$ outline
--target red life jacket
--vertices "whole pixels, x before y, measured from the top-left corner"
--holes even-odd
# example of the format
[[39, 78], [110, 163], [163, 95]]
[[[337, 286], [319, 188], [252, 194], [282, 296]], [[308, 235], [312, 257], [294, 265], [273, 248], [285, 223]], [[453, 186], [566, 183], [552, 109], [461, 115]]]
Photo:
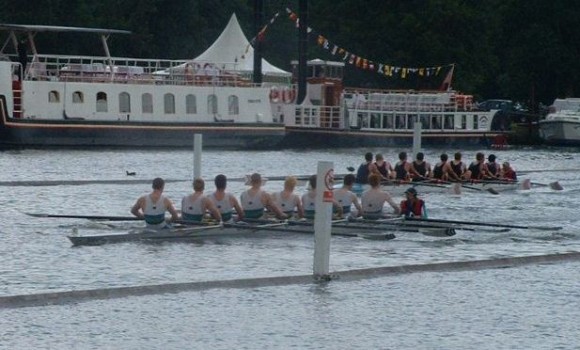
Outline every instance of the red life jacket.
[[424, 205], [424, 201], [419, 199], [412, 205], [410, 205], [409, 200], [405, 200], [401, 202], [401, 214], [402, 214], [406, 217], [416, 216], [417, 217], [421, 217]]

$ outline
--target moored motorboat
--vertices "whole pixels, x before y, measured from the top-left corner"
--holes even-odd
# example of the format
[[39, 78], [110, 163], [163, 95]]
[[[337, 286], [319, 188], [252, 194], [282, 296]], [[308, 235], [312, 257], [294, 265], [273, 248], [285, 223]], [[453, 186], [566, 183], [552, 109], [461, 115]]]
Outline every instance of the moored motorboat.
[[539, 121], [540, 136], [546, 144], [558, 146], [576, 146], [580, 145], [580, 98], [569, 98], [565, 99], [556, 99], [550, 108], [550, 112], [545, 119]]

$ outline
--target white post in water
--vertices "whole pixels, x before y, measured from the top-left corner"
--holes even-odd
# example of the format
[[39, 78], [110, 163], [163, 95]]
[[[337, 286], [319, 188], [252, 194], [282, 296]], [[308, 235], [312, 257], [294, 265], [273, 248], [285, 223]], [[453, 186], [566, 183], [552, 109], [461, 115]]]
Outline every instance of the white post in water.
[[314, 276], [318, 278], [324, 278], [329, 276], [329, 270], [330, 238], [331, 234], [332, 206], [333, 194], [332, 190], [334, 177], [333, 170], [333, 162], [320, 161], [318, 163], [316, 189], [315, 216], [314, 226], [315, 232], [315, 237], [314, 264], [313, 268]]
[[412, 158], [413, 160], [416, 156], [421, 150], [422, 125], [421, 120], [420, 122], [420, 117], [417, 115], [415, 118], [414, 124], [413, 137], [413, 154]]
[[195, 179], [201, 177], [201, 169], [202, 147], [202, 134], [194, 134], [194, 149], [193, 170], [193, 178]]

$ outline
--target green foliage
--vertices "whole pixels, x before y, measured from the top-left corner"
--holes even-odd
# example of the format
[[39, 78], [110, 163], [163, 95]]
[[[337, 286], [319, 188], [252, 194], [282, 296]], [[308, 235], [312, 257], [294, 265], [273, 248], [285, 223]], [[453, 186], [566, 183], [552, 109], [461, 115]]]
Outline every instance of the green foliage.
[[[580, 8], [574, 0], [540, 0], [368, 0], [364, 2], [348, 0], [309, 0], [309, 25], [337, 45], [357, 55], [379, 63], [405, 67], [428, 67], [456, 63], [453, 87], [457, 90], [475, 94], [480, 98], [510, 98], [531, 104], [550, 103], [557, 97], [580, 96], [580, 27], [578, 23]], [[38, 24], [123, 29], [132, 31], [132, 35], [117, 35], [110, 38], [111, 51], [114, 56], [176, 58], [194, 57], [207, 49], [220, 34], [230, 17], [235, 12], [247, 37], [251, 39], [256, 33], [254, 26], [253, 0], [99, 0], [32, 0], [26, 1], [0, 0], [0, 21], [4, 23]], [[262, 42], [265, 57], [276, 66], [290, 70], [290, 61], [297, 58], [297, 30], [285, 11], [286, 5], [298, 13], [298, 1], [264, 0], [264, 20], [268, 21], [277, 11], [281, 15], [270, 27]], [[347, 65], [345, 84], [381, 88], [437, 88], [446, 74], [431, 79], [387, 77]], [[38, 50], [43, 53], [102, 54], [99, 40], [85, 35], [38, 33], [37, 38]], [[309, 59], [341, 60], [316, 45], [315, 37], [310, 35]]]

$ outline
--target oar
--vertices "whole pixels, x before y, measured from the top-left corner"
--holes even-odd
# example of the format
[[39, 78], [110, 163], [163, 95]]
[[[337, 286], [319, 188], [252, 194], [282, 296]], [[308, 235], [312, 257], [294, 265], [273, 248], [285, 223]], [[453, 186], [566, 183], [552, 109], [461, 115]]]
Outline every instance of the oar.
[[[492, 194], [497, 195], [500, 193], [492, 187], [483, 188], [467, 185], [462, 182], [452, 182], [448, 181], [438, 180], [438, 182], [449, 184], [454, 184], [452, 185], [458, 184], [463, 188], [472, 190], [482, 192], [486, 191]], [[461, 191], [453, 191], [457, 194]]]
[[[335, 236], [352, 237], [360, 237], [368, 239], [375, 239], [388, 240], [396, 238], [395, 234], [390, 233], [376, 234], [362, 234], [354, 232], [353, 233], [339, 232], [332, 232], [331, 230], [331, 235]], [[298, 221], [291, 220], [287, 221], [283, 221], [285, 225], [294, 226], [300, 226], [309, 227], [309, 230], [303, 230], [294, 228], [290, 229], [283, 229], [291, 233], [314, 233], [314, 223], [311, 221]], [[366, 227], [361, 227], [345, 225], [340, 225], [340, 223], [347, 222], [350, 220], [346, 219], [339, 219], [331, 221], [332, 227], [341, 228], [366, 229]], [[243, 219], [249, 222], [272, 222], [272, 221], [265, 219]], [[378, 231], [385, 231], [383, 228]], [[246, 227], [255, 227], [250, 225], [249, 225]], [[276, 222], [272, 224], [276, 226]]]
[[533, 182], [530, 183], [534, 186], [543, 187], [548, 187], [553, 190], [560, 191], [564, 189], [558, 181], [556, 181], [548, 184]]
[[576, 172], [580, 171], [580, 169], [576, 168], [570, 168], [566, 169], [552, 169], [532, 170], [518, 170], [517, 173], [520, 174], [538, 173], [553, 172]]
[[[408, 220], [400, 222], [392, 221], [363, 220], [361, 221], [369, 225], [374, 225], [378, 227], [382, 226], [399, 227], [428, 228], [442, 229], [451, 228], [457, 230], [470, 231], [485, 232], [500, 233], [509, 232], [511, 228], [500, 228], [498, 229], [481, 227], [477, 228], [471, 228], [462, 226], [458, 224], [434, 223], [429, 223], [413, 222], [413, 220]], [[400, 219], [402, 220], [405, 218], [401, 217]]]
[[84, 219], [100, 221], [142, 221], [144, 220], [133, 216], [121, 216], [87, 215], [64, 215], [56, 214], [34, 213], [25, 213], [26, 215], [34, 217], [45, 218], [65, 218], [80, 219]]
[[418, 221], [442, 223], [457, 224], [471, 226], [479, 226], [500, 227], [518, 229], [548, 230], [561, 230], [563, 227], [555, 226], [533, 226], [515, 225], [503, 224], [491, 223], [479, 222], [463, 221], [451, 220], [437, 219], [419, 218], [409, 219]]

